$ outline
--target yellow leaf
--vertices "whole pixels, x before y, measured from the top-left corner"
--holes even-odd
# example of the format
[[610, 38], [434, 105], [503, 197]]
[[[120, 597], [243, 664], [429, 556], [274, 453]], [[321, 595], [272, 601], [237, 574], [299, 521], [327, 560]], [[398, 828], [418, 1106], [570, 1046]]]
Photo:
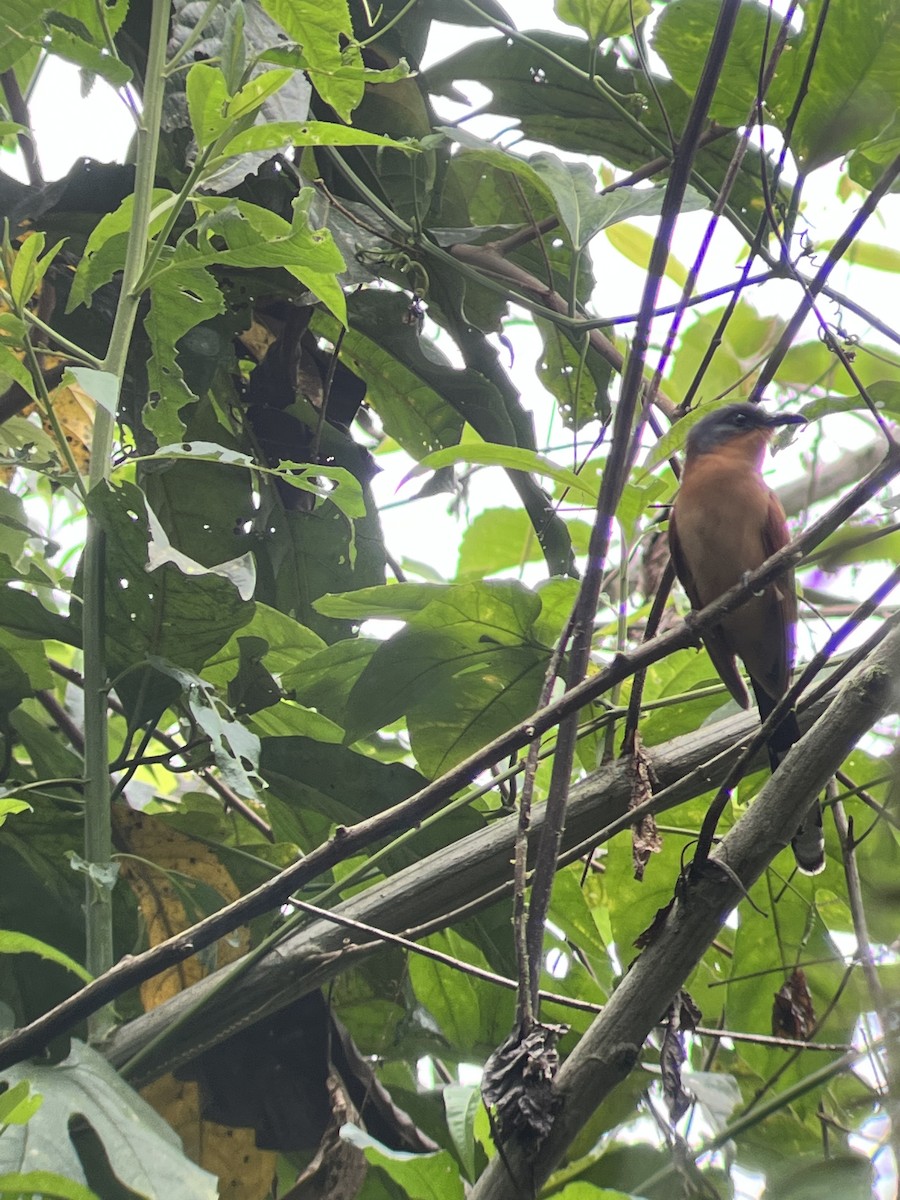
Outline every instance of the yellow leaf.
[[[226, 904], [240, 895], [230, 875], [211, 848], [169, 827], [163, 819], [116, 806], [113, 813], [118, 846], [126, 853], [122, 860], [122, 877], [133, 889], [152, 946], [192, 925], [199, 915], [184, 906], [192, 880], [218, 893]], [[143, 1096], [181, 1137], [187, 1156], [219, 1178], [219, 1197], [234, 1200], [262, 1200], [269, 1195], [276, 1167], [276, 1153], [257, 1149], [253, 1129], [235, 1129], [201, 1118], [198, 1084], [179, 1081], [170, 1073], [142, 1089]], [[141, 985], [141, 999], [146, 1010], [154, 1007], [204, 976], [208, 970], [196, 955]], [[215, 945], [218, 967], [241, 957], [249, 947], [249, 932], [244, 928]]]

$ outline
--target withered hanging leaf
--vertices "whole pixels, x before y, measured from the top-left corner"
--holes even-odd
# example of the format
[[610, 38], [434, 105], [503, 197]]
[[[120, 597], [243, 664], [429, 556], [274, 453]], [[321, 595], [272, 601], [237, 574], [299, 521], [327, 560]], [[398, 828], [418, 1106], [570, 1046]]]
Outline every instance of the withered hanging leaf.
[[774, 996], [772, 1015], [772, 1035], [807, 1041], [815, 1029], [816, 1021], [813, 1003], [804, 972], [797, 968]]
[[688, 1109], [693, 1100], [692, 1095], [684, 1089], [681, 1071], [682, 1066], [686, 1059], [686, 1051], [684, 1045], [684, 1031], [693, 1032], [702, 1015], [687, 992], [678, 992], [666, 1016], [666, 1027], [660, 1054], [660, 1062], [664, 1094], [672, 1123], [676, 1124]]
[[[652, 799], [654, 780], [652, 765], [644, 751], [639, 736], [635, 735], [632, 751], [628, 758], [630, 781], [629, 812]], [[644, 872], [651, 854], [661, 852], [662, 843], [653, 814], [647, 812], [632, 827], [632, 848], [634, 877], [639, 882], [643, 881]]]
[[559, 1101], [553, 1090], [553, 1084], [559, 1063], [557, 1045], [559, 1038], [567, 1032], [568, 1026], [533, 1022], [529, 1027], [517, 1027], [488, 1059], [484, 1070], [482, 1093], [485, 1104], [494, 1112], [494, 1124], [502, 1143], [517, 1134], [535, 1152], [549, 1132]]

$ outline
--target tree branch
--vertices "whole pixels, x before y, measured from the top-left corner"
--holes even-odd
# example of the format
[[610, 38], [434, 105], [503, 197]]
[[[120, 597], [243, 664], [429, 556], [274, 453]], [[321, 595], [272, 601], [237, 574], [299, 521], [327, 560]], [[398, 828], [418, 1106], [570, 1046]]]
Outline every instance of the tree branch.
[[885, 640], [867, 664], [843, 689], [812, 730], [799, 741], [748, 811], [729, 832], [710, 861], [728, 870], [708, 870], [699, 881], [685, 883], [652, 941], [628, 971], [604, 1009], [561, 1068], [554, 1088], [561, 1107], [549, 1135], [538, 1151], [512, 1141], [504, 1147], [505, 1162], [496, 1156], [473, 1188], [470, 1200], [522, 1200], [521, 1179], [532, 1179], [537, 1191], [593, 1112], [634, 1067], [646, 1037], [699, 962], [728, 915], [763, 872], [778, 851], [789, 843], [800, 816], [839, 766], [848, 748], [897, 703], [894, 681], [900, 671], [900, 630]]

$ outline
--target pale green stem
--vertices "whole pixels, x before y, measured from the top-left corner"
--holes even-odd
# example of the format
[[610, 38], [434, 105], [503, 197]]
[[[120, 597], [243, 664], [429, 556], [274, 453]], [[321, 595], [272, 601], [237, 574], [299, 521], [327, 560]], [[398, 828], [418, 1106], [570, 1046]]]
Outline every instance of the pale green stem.
[[[86, 967], [96, 977], [113, 966], [112, 889], [106, 882], [112, 869], [109, 760], [107, 729], [107, 677], [105, 643], [105, 536], [96, 519], [89, 512], [84, 561], [83, 616], [85, 772], [85, 858], [89, 872], [86, 882]], [[121, 387], [140, 296], [136, 286], [142, 272], [147, 249], [147, 232], [152, 201], [163, 99], [165, 58], [170, 8], [169, 0], [153, 0], [142, 118], [137, 133], [137, 155], [133, 220], [123, 273], [122, 286], [107, 353], [101, 368], [114, 375]], [[109, 475], [115, 425], [115, 416], [98, 404], [96, 411], [89, 482], [91, 487], [104, 486]], [[91, 1019], [90, 1032], [94, 1041], [105, 1035], [113, 1021], [110, 1010], [102, 1010]]]

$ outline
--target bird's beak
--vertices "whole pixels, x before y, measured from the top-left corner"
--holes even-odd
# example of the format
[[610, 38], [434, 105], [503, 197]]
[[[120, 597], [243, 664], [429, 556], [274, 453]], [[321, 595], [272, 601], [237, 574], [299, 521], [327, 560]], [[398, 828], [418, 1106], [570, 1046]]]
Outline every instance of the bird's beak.
[[807, 423], [806, 418], [797, 413], [782, 413], [771, 415], [768, 422], [772, 427], [787, 425], [803, 425]]

